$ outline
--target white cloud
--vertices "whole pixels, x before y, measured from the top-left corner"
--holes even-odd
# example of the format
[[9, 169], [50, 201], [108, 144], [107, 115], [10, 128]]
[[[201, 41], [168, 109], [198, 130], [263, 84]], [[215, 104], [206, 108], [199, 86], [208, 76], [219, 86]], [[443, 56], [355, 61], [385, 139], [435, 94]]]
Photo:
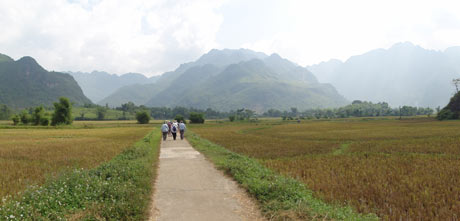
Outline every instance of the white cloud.
[[34, 56], [46, 69], [81, 71], [103, 70], [114, 73], [139, 72], [150, 75], [172, 70], [182, 63], [194, 60], [212, 48], [244, 47], [268, 53], [275, 52], [302, 65], [307, 65], [334, 58], [345, 60], [350, 56], [363, 53], [379, 47], [387, 48], [397, 42], [410, 41], [423, 47], [442, 50], [449, 46], [460, 45], [460, 2], [453, 0], [385, 0], [330, 0], [316, 1], [294, 0], [230, 0], [87, 0], [16, 0], [12, 1], [0, 0], [0, 53], [5, 53], [17, 59], [26, 55]]
[[282, 3], [287, 5], [276, 19], [283, 20], [283, 25], [290, 27], [271, 36], [244, 43], [245, 47], [269, 53], [276, 52], [302, 65], [306, 65], [316, 63], [334, 58], [338, 58], [344, 60], [353, 55], [360, 54], [379, 47], [387, 48], [398, 42], [410, 41], [426, 48], [442, 50], [450, 46], [460, 45], [460, 13], [460, 2], [451, 0], [432, 1], [426, 0], [390, 0], [384, 1], [366, 0], [335, 1], [331, 0], [317, 1], [287, 0]]
[[118, 0], [76, 0], [72, 1], [56, 0], [16, 0], [14, 1], [0, 1], [0, 26], [2, 30], [0, 37], [0, 52], [18, 58], [27, 55], [33, 56], [46, 68], [52, 70], [62, 70], [83, 71], [102, 70], [114, 73], [139, 72], [147, 74], [157, 74], [173, 69], [183, 62], [193, 60], [205, 52], [216, 46], [215, 36], [222, 21], [222, 16], [215, 11], [221, 6], [222, 1], [210, 0], [198, 0], [194, 1], [182, 0], [173, 1], [161, 0], [134, 0], [130, 1]]

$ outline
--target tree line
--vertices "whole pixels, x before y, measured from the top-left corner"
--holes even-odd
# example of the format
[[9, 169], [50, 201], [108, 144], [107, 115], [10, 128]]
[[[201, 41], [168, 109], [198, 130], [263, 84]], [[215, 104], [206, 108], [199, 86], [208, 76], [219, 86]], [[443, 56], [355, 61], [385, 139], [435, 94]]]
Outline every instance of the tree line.
[[185, 123], [185, 118], [189, 119], [191, 123], [204, 123], [204, 117], [206, 114], [207, 118], [220, 118], [225, 117], [224, 113], [210, 109], [202, 110], [194, 108], [178, 107], [171, 108], [167, 107], [147, 107], [143, 105], [137, 106], [132, 102], [124, 103], [120, 107], [116, 107], [115, 110], [122, 111], [122, 119], [129, 114], [133, 114], [137, 113], [141, 111], [150, 113], [150, 116], [155, 119], [173, 119], [179, 122], [184, 121]]
[[[244, 108], [233, 110], [227, 112], [215, 110], [211, 108], [204, 109], [181, 107], [147, 107], [143, 105], [138, 106], [131, 102], [125, 103], [118, 107], [114, 108], [92, 104], [87, 104], [83, 106], [86, 108], [92, 108], [96, 110], [96, 118], [86, 118], [84, 112], [80, 113], [80, 116], [75, 117], [75, 120], [104, 120], [108, 110], [113, 109], [123, 113], [116, 119], [121, 120], [135, 119], [143, 118], [143, 122], [148, 122], [149, 118], [158, 119], [174, 119], [179, 120], [187, 118], [189, 119], [193, 118], [197, 122], [204, 121], [204, 118], [211, 119], [229, 119], [230, 121], [255, 120], [260, 117], [279, 117], [285, 120], [294, 119], [323, 119], [355, 117], [395, 116], [401, 116], [432, 115], [435, 111], [428, 107], [424, 108], [420, 107], [405, 106], [394, 108], [391, 107], [385, 102], [374, 103], [365, 101], [355, 100], [349, 105], [338, 108], [322, 108], [299, 111], [296, 107], [292, 107], [289, 111], [285, 110], [270, 109], [263, 113], [259, 114], [252, 110]], [[49, 118], [44, 110], [51, 110], [52, 108], [39, 107], [26, 109], [19, 114], [15, 115], [13, 111], [5, 105], [0, 105], [0, 119], [4, 120], [9, 119], [14, 115], [14, 118], [20, 122], [29, 122], [20, 120], [29, 118], [31, 123], [33, 116], [45, 115], [45, 118]], [[438, 106], [436, 112], [441, 111]], [[56, 109], [56, 103], [54, 108]], [[141, 117], [140, 113], [143, 113]]]
[[[288, 111], [282, 111], [274, 109], [270, 109], [261, 116], [270, 117], [282, 117], [283, 119], [304, 118], [315, 119], [328, 118], [337, 118], [360, 117], [394, 116], [407, 116], [426, 115], [431, 116], [434, 112], [433, 108], [425, 107], [427, 108], [420, 107], [404, 106], [396, 108], [390, 107], [388, 103], [384, 102], [374, 103], [365, 101], [355, 100], [352, 104], [337, 108], [310, 109], [303, 111], [299, 111], [297, 108], [293, 107]], [[437, 108], [438, 113], [440, 108]]]
[[29, 108], [21, 111], [20, 113], [12, 115], [11, 119], [12, 119], [14, 125], [22, 124], [27, 125], [29, 124], [39, 126], [37, 125], [46, 126], [50, 124], [53, 126], [65, 124], [66, 125], [72, 124], [73, 119], [71, 113], [72, 105], [67, 97], [61, 97], [58, 102], [54, 102], [54, 112], [51, 114], [45, 110], [44, 106], [38, 106], [33, 108]]
[[[365, 101], [355, 100], [349, 105], [338, 108], [309, 109], [300, 112], [296, 107], [292, 107], [289, 111], [283, 111], [274, 109], [270, 109], [262, 114], [257, 114], [255, 111], [245, 108], [223, 112], [208, 108], [204, 110], [195, 108], [179, 107], [170, 108], [168, 107], [153, 107], [137, 106], [131, 102], [122, 105], [116, 109], [124, 112], [135, 113], [138, 109], [142, 109], [150, 111], [150, 115], [156, 119], [174, 119], [178, 116], [190, 116], [191, 113], [201, 113], [208, 119], [222, 119], [227, 118], [231, 121], [254, 120], [260, 117], [280, 117], [284, 119], [307, 118], [311, 119], [330, 118], [365, 117], [388, 116], [407, 116], [426, 115], [430, 116], [436, 112], [433, 109], [428, 107], [420, 107], [404, 106], [396, 108], [390, 107], [388, 103], [384, 102], [374, 103]], [[439, 112], [440, 108], [435, 109]]]

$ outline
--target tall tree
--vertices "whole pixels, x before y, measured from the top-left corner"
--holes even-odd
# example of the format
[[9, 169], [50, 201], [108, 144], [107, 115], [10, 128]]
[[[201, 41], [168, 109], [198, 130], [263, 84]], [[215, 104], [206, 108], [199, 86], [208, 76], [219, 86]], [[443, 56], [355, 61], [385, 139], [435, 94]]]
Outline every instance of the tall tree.
[[459, 91], [458, 86], [459, 88], [460, 82], [460, 78], [456, 79], [452, 79], [454, 80], [452, 81], [456, 89], [457, 94]]
[[0, 120], [5, 120], [9, 119], [12, 113], [11, 109], [6, 105], [4, 104], [0, 104]]
[[71, 115], [72, 105], [67, 97], [60, 97], [59, 102], [55, 102], [54, 104], [55, 110], [53, 114], [52, 119], [51, 125], [56, 126], [54, 125], [64, 124], [68, 125], [72, 124], [72, 117]]

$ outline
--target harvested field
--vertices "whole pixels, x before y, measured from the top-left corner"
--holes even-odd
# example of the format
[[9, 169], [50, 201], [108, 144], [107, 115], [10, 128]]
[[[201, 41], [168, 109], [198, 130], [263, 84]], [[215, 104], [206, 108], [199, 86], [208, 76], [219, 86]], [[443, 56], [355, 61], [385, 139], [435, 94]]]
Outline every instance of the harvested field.
[[3, 171], [0, 174], [0, 198], [20, 192], [27, 186], [31, 184], [40, 184], [44, 182], [47, 176], [55, 175], [61, 171], [74, 168], [93, 168], [101, 163], [109, 160], [134, 143], [145, 136], [152, 128], [148, 126], [137, 126], [133, 124], [129, 126], [117, 127], [113, 126], [92, 124], [86, 128], [82, 125], [78, 124], [67, 128], [39, 127], [23, 128], [19, 127], [12, 129], [0, 129], [0, 167]]
[[219, 123], [193, 126], [192, 130], [199, 135], [229, 149], [258, 159], [269, 168], [302, 181], [320, 197], [329, 202], [351, 204], [358, 212], [375, 213], [384, 219], [457, 219], [460, 212], [460, 189], [458, 185], [460, 178], [460, 121], [437, 121], [427, 118], [406, 119], [400, 120], [384, 118], [369, 118], [326, 121], [305, 121], [301, 123], [274, 121], [262, 121], [255, 123]]

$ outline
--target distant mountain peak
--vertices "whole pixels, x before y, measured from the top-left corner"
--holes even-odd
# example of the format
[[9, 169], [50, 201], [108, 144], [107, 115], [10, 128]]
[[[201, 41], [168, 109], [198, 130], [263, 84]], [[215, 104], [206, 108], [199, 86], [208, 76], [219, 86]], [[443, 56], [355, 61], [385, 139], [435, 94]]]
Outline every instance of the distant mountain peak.
[[[252, 109], [260, 112], [270, 108], [280, 109], [284, 110], [295, 106], [302, 109], [321, 107], [336, 107], [348, 103], [332, 86], [318, 83], [316, 77], [308, 70], [276, 54], [268, 55], [248, 49], [214, 49], [201, 56], [198, 60], [181, 65], [173, 71], [164, 73], [155, 84], [142, 86], [136, 85], [123, 87], [98, 103], [107, 103], [111, 106], [116, 106], [131, 101], [137, 104], [156, 107], [163, 106], [171, 107], [180, 106], [200, 108], [211, 108], [226, 111], [243, 107]], [[177, 86], [178, 82], [181, 86]]]
[[13, 108], [23, 108], [40, 105], [50, 106], [61, 96], [67, 97], [73, 102], [80, 105], [91, 102], [83, 93], [76, 81], [70, 75], [57, 72], [49, 72], [41, 67], [33, 57], [24, 57], [14, 62], [0, 62], [0, 101]]
[[418, 48], [422, 49], [421, 47], [412, 43], [408, 41], [404, 42], [402, 42], [396, 43], [389, 48], [389, 50], [410, 50]]
[[256, 55], [256, 57], [267, 57], [267, 55], [261, 52], [257, 52], [249, 49], [244, 48], [236, 49], [230, 49], [226, 48], [224, 49], [212, 49], [207, 53], [201, 56], [202, 59], [202, 57], [215, 56], [219, 56], [226, 55], [224, 56], [235, 55], [249, 55], [253, 56]]
[[277, 53], [273, 53], [268, 57], [263, 60], [267, 63], [267, 65], [278, 70], [281, 68], [286, 70], [298, 67], [298, 65], [292, 62], [287, 59], [283, 58], [278, 54]]
[[341, 60], [337, 59], [331, 59], [325, 62], [320, 62], [323, 63], [327, 63], [338, 64], [342, 64], [343, 62]]
[[25, 64], [34, 64], [38, 65], [37, 61], [33, 58], [29, 56], [25, 56], [21, 58], [17, 61], [22, 63]]
[[25, 67], [28, 67], [30, 69], [35, 69], [43, 71], [46, 71], [43, 67], [39, 65], [37, 61], [33, 58], [29, 56], [25, 56], [20, 59], [16, 61], [18, 63]]
[[99, 74], [108, 75], [112, 75], [104, 71], [93, 70], [91, 73], [86, 73], [89, 74]]
[[[239, 48], [241, 49], [213, 49], [208, 52], [200, 57], [196, 62], [192, 62], [192, 65], [200, 65], [211, 64], [222, 67], [232, 64], [238, 63], [243, 61], [247, 61], [255, 58], [259, 59], [263, 59], [269, 56], [265, 54], [260, 52], [256, 52], [249, 49]], [[187, 67], [181, 65], [182, 68]], [[189, 64], [191, 63], [186, 63]]]
[[282, 58], [279, 54], [275, 53], [273, 53], [269, 56], [273, 58], [283, 59]]

